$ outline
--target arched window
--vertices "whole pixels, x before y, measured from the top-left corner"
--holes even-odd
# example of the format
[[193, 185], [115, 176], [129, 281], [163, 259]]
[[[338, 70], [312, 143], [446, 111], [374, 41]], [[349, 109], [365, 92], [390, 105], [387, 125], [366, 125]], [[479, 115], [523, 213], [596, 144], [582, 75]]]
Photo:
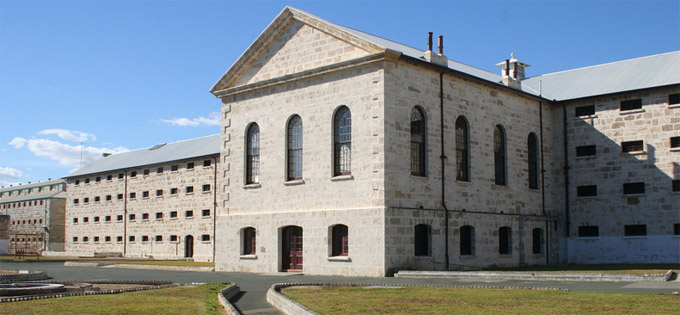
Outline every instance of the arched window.
[[538, 140], [535, 134], [533, 132], [529, 134], [527, 142], [528, 150], [528, 178], [529, 188], [533, 189], [537, 189], [538, 187]]
[[494, 163], [495, 185], [507, 185], [506, 176], [506, 138], [505, 133], [501, 125], [496, 125], [494, 132]]
[[260, 167], [260, 147], [259, 143], [260, 133], [259, 127], [256, 123], [252, 123], [249, 127], [247, 131], [246, 144], [246, 184], [250, 184], [259, 183]]
[[534, 228], [532, 232], [532, 249], [533, 254], [543, 254], [544, 244], [544, 236], [543, 229], [539, 228]]
[[295, 180], [302, 179], [303, 151], [303, 127], [301, 118], [297, 115], [294, 115], [289, 121], [287, 129], [287, 148], [288, 152], [287, 156], [288, 164], [288, 171], [287, 180]]
[[332, 232], [331, 256], [348, 256], [348, 226], [340, 224], [332, 227]]
[[508, 254], [508, 255], [512, 253], [512, 247], [511, 228], [506, 226], [499, 228], [499, 254]]
[[351, 112], [346, 106], [342, 106], [337, 111], [334, 118], [334, 176], [345, 175], [351, 174]]
[[469, 150], [468, 146], [469, 142], [469, 131], [467, 122], [463, 116], [459, 116], [455, 124], [456, 165], [457, 171], [457, 180], [464, 181], [470, 181], [469, 172]]
[[252, 255], [256, 254], [256, 232], [255, 228], [251, 227], [247, 227], [242, 229], [241, 238], [241, 244], [242, 242], [241, 251], [241, 255]]
[[460, 255], [475, 255], [475, 238], [474, 227], [468, 225], [460, 227]]
[[417, 224], [414, 229], [414, 250], [415, 256], [431, 256], [431, 229], [429, 225], [423, 224]]
[[426, 134], [425, 116], [420, 108], [414, 107], [411, 112], [410, 119], [411, 149], [411, 174], [417, 176], [426, 176]]

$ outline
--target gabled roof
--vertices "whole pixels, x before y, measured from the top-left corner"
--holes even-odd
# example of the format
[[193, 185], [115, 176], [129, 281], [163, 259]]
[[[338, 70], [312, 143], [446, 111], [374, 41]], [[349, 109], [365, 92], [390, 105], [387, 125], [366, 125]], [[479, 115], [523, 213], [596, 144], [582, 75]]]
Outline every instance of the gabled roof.
[[220, 153], [220, 134], [171, 143], [158, 145], [148, 148], [116, 154], [101, 158], [69, 174], [65, 178], [125, 169], [188, 159], [198, 157], [216, 155]]
[[680, 51], [671, 52], [638, 58], [603, 64], [582, 68], [547, 74], [529, 78], [522, 81], [523, 89], [528, 88], [538, 92], [541, 81], [542, 83], [543, 97], [560, 101], [622, 92], [676, 84], [680, 84]]
[[[308, 13], [291, 7], [286, 7], [268, 26], [219, 80], [214, 85], [209, 91], [213, 93], [229, 87], [229, 83], [243, 71], [254, 58], [277, 36], [279, 31], [293, 19], [330, 33], [368, 51], [384, 51], [388, 50], [395, 51], [410, 57], [424, 60], [424, 51], [357, 30], [332, 23]], [[502, 79], [499, 75], [448, 59], [448, 67], [455, 70], [496, 83]]]

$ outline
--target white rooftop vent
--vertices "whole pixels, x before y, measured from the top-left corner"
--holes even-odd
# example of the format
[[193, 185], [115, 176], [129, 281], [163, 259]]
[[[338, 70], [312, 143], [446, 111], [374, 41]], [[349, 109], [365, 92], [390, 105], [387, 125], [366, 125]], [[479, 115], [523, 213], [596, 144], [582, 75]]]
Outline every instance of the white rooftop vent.
[[521, 80], [525, 79], [525, 68], [530, 66], [529, 64], [522, 62], [515, 58], [514, 53], [511, 53], [511, 59], [507, 59], [501, 63], [495, 64], [502, 69], [501, 77], [502, 75], [502, 82], [506, 85], [515, 88], [521, 88]]

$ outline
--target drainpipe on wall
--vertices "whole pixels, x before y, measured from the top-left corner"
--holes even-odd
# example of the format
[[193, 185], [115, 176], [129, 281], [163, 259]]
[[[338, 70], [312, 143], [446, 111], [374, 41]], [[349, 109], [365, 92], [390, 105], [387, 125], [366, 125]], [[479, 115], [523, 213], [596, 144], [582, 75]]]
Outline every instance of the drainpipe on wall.
[[[440, 128], [441, 150], [440, 158], [441, 164], [441, 197], [442, 207], [444, 208], [445, 216], [445, 267], [448, 271], [450, 262], [449, 261], [449, 213], [448, 209], [446, 205], [445, 184], [445, 163], [447, 158], [445, 154], [444, 125], [444, 106], [443, 83], [443, 78], [444, 72], [440, 72], [440, 88]], [[440, 35], [440, 54], [442, 48], [441, 39]]]
[[214, 175], [213, 204], [213, 223], [212, 250], [212, 262], [215, 263], [215, 259], [216, 255], [215, 251], [216, 249], [216, 228], [217, 206], [217, 193], [218, 189], [217, 182], [218, 171], [217, 173], [218, 165], [218, 158], [213, 158], [214, 171]]
[[127, 209], [128, 194], [127, 181], [128, 180], [127, 175], [127, 171], [125, 171], [124, 174], [124, 219], [123, 244], [123, 257], [126, 257], [127, 241], [128, 241], [127, 232], [127, 222], [128, 218]]
[[42, 246], [43, 250], [49, 250], [49, 244], [48, 240], [49, 236], [48, 223], [47, 208], [48, 200], [52, 200], [50, 199], [45, 199], [44, 204], [44, 223], [42, 228], [43, 228], [44, 235], [43, 240], [43, 244]]
[[[540, 144], [541, 166], [541, 183], [542, 205], [542, 211], [544, 216], [547, 216], [546, 210], [545, 199], [545, 173], [546, 171], [544, 167], [544, 148], [543, 141], [544, 137], [543, 122], [543, 108], [542, 101], [539, 101], [539, 113], [540, 135]], [[549, 265], [550, 261], [549, 259], [550, 247], [550, 242], [549, 223], [547, 220], [545, 223], [545, 227], [546, 265]], [[539, 81], [539, 96], [543, 97], [542, 96], [542, 81]]]
[[565, 203], [566, 237], [570, 237], [570, 214], [569, 191], [569, 169], [568, 150], [567, 127], [567, 114], [566, 105], [562, 104], [563, 112], [563, 125], [564, 163], [564, 170], [565, 192]]

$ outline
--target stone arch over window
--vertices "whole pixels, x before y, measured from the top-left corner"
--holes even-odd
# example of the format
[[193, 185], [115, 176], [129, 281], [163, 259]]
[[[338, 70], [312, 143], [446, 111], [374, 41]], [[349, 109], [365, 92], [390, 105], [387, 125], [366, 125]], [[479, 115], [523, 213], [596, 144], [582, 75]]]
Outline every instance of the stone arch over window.
[[510, 255], [512, 254], [512, 241], [511, 228], [506, 226], [504, 226], [499, 229], [499, 254]]
[[431, 227], [426, 224], [419, 224], [414, 227], [414, 252], [415, 256], [431, 256]]
[[455, 135], [456, 157], [456, 179], [460, 181], [470, 181], [470, 176], [469, 172], [470, 168], [469, 143], [469, 126], [465, 117], [461, 115], [457, 119], [455, 123]]
[[507, 185], [507, 181], [506, 176], [507, 172], [506, 149], [506, 134], [504, 128], [500, 125], [496, 125], [494, 129], [494, 169], [495, 185]]
[[331, 256], [348, 256], [349, 245], [348, 242], [348, 227], [343, 224], [338, 224], [331, 227]]
[[334, 140], [333, 155], [334, 162], [333, 173], [334, 176], [347, 175], [351, 175], [351, 113], [348, 107], [343, 105], [336, 110], [333, 121]]
[[534, 228], [532, 231], [532, 250], [533, 254], [542, 254], [544, 253], [545, 243], [545, 239], [543, 229], [539, 228]]
[[465, 225], [460, 228], [460, 255], [475, 255], [475, 228], [469, 225]]
[[538, 189], [538, 182], [539, 166], [538, 162], [539, 158], [538, 147], [538, 139], [535, 133], [531, 132], [528, 136], [527, 142], [528, 160], [528, 183], [530, 189]]
[[248, 127], [246, 133], [246, 184], [252, 184], [259, 183], [260, 169], [260, 129], [257, 123], [251, 123]]
[[427, 133], [426, 126], [426, 118], [423, 110], [418, 106], [414, 106], [411, 111], [410, 116], [411, 153], [411, 174], [415, 176], [426, 176], [426, 137]]
[[246, 227], [241, 229], [241, 255], [256, 255], [256, 229], [252, 227]]
[[287, 180], [297, 180], [302, 179], [303, 155], [303, 128], [302, 119], [297, 115], [293, 115], [289, 120], [287, 126]]

